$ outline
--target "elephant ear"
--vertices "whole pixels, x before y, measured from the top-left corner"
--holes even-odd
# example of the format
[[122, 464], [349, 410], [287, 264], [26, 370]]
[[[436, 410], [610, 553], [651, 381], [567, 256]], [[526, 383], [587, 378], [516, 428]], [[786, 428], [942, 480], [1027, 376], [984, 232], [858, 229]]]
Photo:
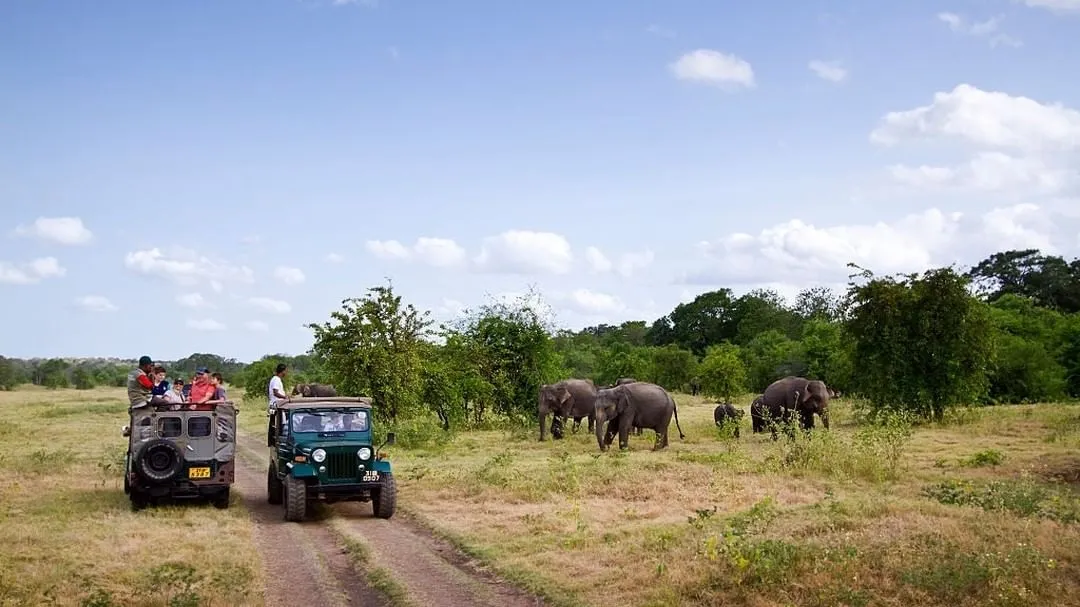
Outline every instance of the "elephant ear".
[[625, 389], [621, 389], [619, 395], [616, 408], [616, 412], [619, 416], [626, 411], [629, 407], [630, 403], [630, 399], [629, 390]]

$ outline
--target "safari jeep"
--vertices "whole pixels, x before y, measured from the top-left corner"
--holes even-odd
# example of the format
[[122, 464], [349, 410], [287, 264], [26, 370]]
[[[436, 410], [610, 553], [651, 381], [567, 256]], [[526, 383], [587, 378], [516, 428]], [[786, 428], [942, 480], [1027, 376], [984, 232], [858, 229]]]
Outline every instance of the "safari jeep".
[[234, 480], [234, 465], [237, 409], [230, 400], [216, 404], [189, 405], [185, 404], [150, 404], [129, 409], [130, 424], [123, 428], [123, 435], [129, 438], [125, 461], [124, 490], [129, 496], [134, 509], [139, 510], [161, 498], [208, 498], [217, 508], [228, 508], [231, 487]]
[[383, 446], [394, 444], [394, 434], [390, 433], [378, 450], [372, 446], [371, 399], [367, 397], [311, 397], [293, 399], [279, 405], [269, 419], [268, 444], [272, 451], [267, 473], [268, 502], [272, 504], [284, 504], [284, 519], [291, 521], [302, 521], [307, 514], [309, 502], [372, 501], [374, 516], [389, 519], [394, 513], [396, 501], [396, 486], [389, 463], [380, 451]]

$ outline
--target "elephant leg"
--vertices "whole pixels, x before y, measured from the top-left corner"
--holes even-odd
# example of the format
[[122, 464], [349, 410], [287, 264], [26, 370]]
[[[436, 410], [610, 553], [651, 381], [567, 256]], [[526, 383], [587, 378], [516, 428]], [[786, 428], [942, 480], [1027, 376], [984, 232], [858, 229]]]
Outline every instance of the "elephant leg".
[[572, 432], [576, 433], [579, 430], [581, 422], [582, 417], [574, 417], [574, 422], [572, 428]]
[[619, 436], [619, 446], [621, 450], [628, 449], [629, 431], [630, 433], [631, 422], [628, 420], [619, 424], [618, 428]]
[[552, 421], [550, 431], [554, 440], [560, 440], [564, 437], [563, 428], [563, 420], [559, 415], [554, 415]]
[[606, 446], [610, 446], [614, 439], [617, 429], [617, 423], [616, 419], [611, 421], [607, 422], [607, 427], [605, 433], [604, 443]]
[[595, 430], [595, 412], [590, 412], [587, 417], [588, 423], [588, 431], [592, 434]]

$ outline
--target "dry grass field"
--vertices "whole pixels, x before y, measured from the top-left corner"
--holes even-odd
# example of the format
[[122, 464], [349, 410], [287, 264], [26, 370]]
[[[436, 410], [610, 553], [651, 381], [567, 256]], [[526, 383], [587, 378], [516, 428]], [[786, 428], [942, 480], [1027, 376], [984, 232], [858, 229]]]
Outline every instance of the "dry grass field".
[[[560, 605], [983, 605], [1034, 606], [1080, 604], [1080, 405], [1046, 404], [959, 411], [939, 425], [855, 425], [848, 400], [834, 401], [833, 430], [791, 442], [751, 434], [747, 415], [739, 439], [722, 436], [712, 423], [712, 404], [677, 394], [685, 441], [674, 430], [668, 450], [651, 453], [652, 432], [631, 439], [630, 451], [601, 453], [585, 427], [563, 441], [539, 443], [535, 428], [462, 433], [416, 446], [425, 435], [415, 428], [400, 428], [399, 445], [388, 449], [399, 483], [399, 508], [478, 559]], [[132, 514], [121, 483], [125, 407], [122, 390], [56, 391], [25, 388], [0, 395], [0, 599], [2, 605], [261, 605], [263, 569], [246, 512], [236, 504], [226, 512], [202, 505], [154, 508]], [[241, 430], [257, 439], [265, 434], [264, 404], [249, 403], [241, 407]]]
[[0, 392], [0, 553], [0, 605], [82, 605], [100, 607], [111, 605], [229, 606], [261, 604], [262, 563], [254, 545], [247, 513], [235, 503], [226, 511], [207, 505], [162, 506], [134, 514], [122, 487], [123, 456], [126, 444], [120, 429], [127, 422], [125, 390], [110, 388], [86, 391], [25, 388], [12, 392]]
[[[835, 400], [833, 431], [791, 443], [751, 434], [748, 415], [743, 418], [741, 439], [723, 438], [712, 424], [712, 405], [679, 394], [680, 416], [687, 439], [680, 442], [673, 423], [671, 445], [666, 452], [650, 452], [652, 433], [632, 438], [630, 452], [601, 454], [585, 428], [560, 443], [538, 443], [535, 429], [467, 433], [428, 448], [391, 450], [399, 482], [401, 507], [485, 562], [561, 604], [662, 606], [689, 605], [1080, 605], [1080, 406], [1048, 404], [960, 411], [939, 425], [909, 428], [899, 424], [861, 428], [851, 420], [850, 403]], [[748, 397], [738, 404], [748, 411]]]

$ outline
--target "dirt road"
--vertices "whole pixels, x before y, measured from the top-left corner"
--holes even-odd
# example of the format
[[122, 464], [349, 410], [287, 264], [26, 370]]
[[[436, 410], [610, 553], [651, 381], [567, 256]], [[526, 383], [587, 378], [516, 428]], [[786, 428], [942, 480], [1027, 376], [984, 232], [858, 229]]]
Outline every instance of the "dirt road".
[[[452, 546], [399, 516], [386, 520], [373, 517], [370, 503], [342, 503], [329, 508], [329, 519], [298, 524], [284, 522], [280, 508], [266, 503], [265, 474], [266, 448], [253, 436], [240, 434], [237, 464], [237, 490], [255, 514], [258, 523], [260, 548], [271, 572], [278, 566], [296, 567], [301, 563], [326, 562], [325, 568], [309, 567], [302, 572], [303, 585], [293, 576], [279, 581], [268, 574], [267, 604], [372, 605], [390, 605], [389, 601], [365, 583], [365, 574], [356, 572], [343, 546], [342, 537], [362, 543], [367, 549], [371, 566], [382, 568], [405, 593], [410, 604], [438, 607], [537, 607], [545, 604], [542, 599], [526, 593], [478, 567]], [[325, 601], [301, 600], [305, 592], [317, 592], [309, 597], [325, 597]], [[297, 558], [296, 549], [318, 558]], [[268, 541], [287, 533], [287, 541]]]
[[232, 489], [251, 513], [255, 524], [256, 543], [266, 565], [266, 606], [271, 607], [299, 605], [356, 606], [389, 607], [390, 603], [384, 596], [367, 585], [362, 576], [356, 573], [351, 558], [337, 536], [323, 525], [299, 525], [284, 521], [281, 506], [270, 505], [266, 500], [265, 469], [255, 466], [258, 461], [248, 449], [242, 449], [237, 459], [236, 480]]

